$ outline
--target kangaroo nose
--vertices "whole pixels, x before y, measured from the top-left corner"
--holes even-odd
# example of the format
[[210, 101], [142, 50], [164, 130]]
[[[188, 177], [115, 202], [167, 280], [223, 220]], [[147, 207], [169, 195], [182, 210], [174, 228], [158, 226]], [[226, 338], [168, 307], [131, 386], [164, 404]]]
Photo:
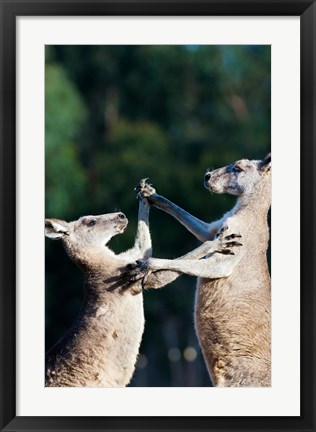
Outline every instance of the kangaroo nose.
[[118, 218], [122, 220], [126, 219], [126, 218], [125, 214], [121, 213], [119, 213], [118, 216]]
[[205, 176], [205, 180], [206, 182], [211, 178], [211, 174], [209, 173], [208, 172]]

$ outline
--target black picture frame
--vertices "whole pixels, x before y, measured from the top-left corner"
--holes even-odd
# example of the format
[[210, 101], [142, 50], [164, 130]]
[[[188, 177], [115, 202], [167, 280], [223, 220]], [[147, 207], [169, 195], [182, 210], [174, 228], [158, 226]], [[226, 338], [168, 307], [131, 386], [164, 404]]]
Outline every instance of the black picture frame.
[[[84, 0], [78, 1], [38, 0], [0, 0], [1, 55], [0, 60], [1, 84], [0, 94], [1, 112], [1, 148], [0, 161], [1, 165], [0, 264], [1, 287], [0, 294], [0, 332], [1, 338], [0, 361], [0, 431], [124, 431], [136, 430], [175, 431], [185, 430], [210, 431], [236, 431], [240, 430], [263, 431], [316, 431], [315, 410], [315, 343], [316, 327], [314, 251], [315, 243], [315, 171], [316, 53], [316, 6], [314, 1], [289, 0], [254, 0], [250, 1], [218, 0], [181, 1], [177, 0], [160, 1]], [[16, 83], [15, 79], [16, 63], [16, 17], [21, 16], [52, 16], [134, 15], [189, 16], [211, 15], [216, 16], [299, 16], [301, 28], [301, 178], [301, 367], [301, 415], [297, 417], [109, 417], [21, 417], [16, 415], [16, 220]]]

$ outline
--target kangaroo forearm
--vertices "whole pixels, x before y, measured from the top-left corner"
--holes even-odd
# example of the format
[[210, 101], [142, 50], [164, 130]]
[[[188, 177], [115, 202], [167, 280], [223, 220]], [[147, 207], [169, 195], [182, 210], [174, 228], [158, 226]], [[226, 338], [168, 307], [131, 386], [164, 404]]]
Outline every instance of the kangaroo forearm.
[[136, 259], [148, 257], [152, 255], [152, 246], [150, 233], [149, 226], [149, 216], [150, 206], [147, 202], [145, 205], [142, 198], [139, 202], [138, 223], [137, 230], [135, 239], [134, 250], [138, 255]]
[[202, 244], [193, 250], [184, 255], [181, 256], [176, 259], [175, 260], [175, 261], [182, 260], [193, 260], [200, 259], [211, 253], [216, 251], [217, 249], [218, 244], [214, 241], [207, 241]]
[[175, 260], [155, 259], [151, 259], [150, 264], [150, 271], [163, 270], [170, 270], [194, 276], [212, 279], [226, 277], [230, 275], [232, 271], [236, 264], [234, 259], [229, 257], [224, 257], [227, 259], [220, 260], [211, 259], [215, 257], [214, 255], [206, 259], [198, 260]]
[[[160, 288], [172, 282], [178, 278], [182, 274], [174, 271], [160, 270], [162, 271], [156, 271], [149, 276], [145, 284], [145, 288], [156, 288], [154, 289]], [[194, 260], [202, 258], [209, 253], [210, 253], [216, 249], [212, 247], [212, 241], [207, 241], [192, 251], [176, 259], [175, 261], [180, 260], [190, 260], [188, 259]]]
[[143, 221], [149, 228], [149, 220], [150, 206], [148, 202], [144, 202], [145, 200], [145, 198], [139, 198], [138, 220], [138, 222], [139, 222]]
[[140, 198], [139, 207], [137, 229], [133, 248], [128, 251], [119, 255], [123, 258], [127, 256], [130, 260], [134, 260], [151, 257], [152, 253], [152, 245], [150, 232], [149, 225], [149, 215], [150, 207], [148, 203], [144, 204]]
[[155, 194], [150, 195], [149, 199], [155, 206], [169, 214], [179, 221], [183, 225], [195, 236], [201, 241], [205, 241], [211, 238], [210, 237], [209, 224], [202, 221], [192, 215], [178, 206], [162, 196], [155, 193]]
[[147, 223], [142, 220], [138, 222], [137, 235], [136, 233], [135, 243], [133, 248], [134, 252], [138, 255], [136, 259], [144, 258], [148, 257], [152, 255], [152, 246], [150, 233], [149, 226]]

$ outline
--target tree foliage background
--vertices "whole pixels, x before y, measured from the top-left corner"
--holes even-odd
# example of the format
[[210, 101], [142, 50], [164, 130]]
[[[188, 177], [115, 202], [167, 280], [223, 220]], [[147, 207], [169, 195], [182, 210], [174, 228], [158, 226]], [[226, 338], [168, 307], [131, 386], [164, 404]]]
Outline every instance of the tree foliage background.
[[[45, 144], [46, 148], [46, 216], [73, 220], [85, 214], [99, 214], [122, 210], [131, 222], [124, 234], [111, 240], [110, 245], [116, 252], [125, 250], [133, 244], [136, 227], [138, 205], [133, 189], [141, 178], [148, 177], [160, 193], [201, 219], [208, 221], [217, 219], [234, 204], [234, 198], [224, 195], [211, 195], [203, 186], [203, 177], [207, 168], [220, 167], [241, 158], [260, 159], [270, 150], [271, 102], [270, 46], [46, 46]], [[146, 324], [138, 363], [131, 386], [209, 386], [210, 382], [194, 330], [193, 318], [195, 278], [183, 276], [163, 289], [144, 292], [144, 301]], [[50, 347], [67, 329], [78, 312], [82, 298], [83, 275], [67, 256], [60, 243], [46, 240], [46, 348]], [[151, 209], [151, 230], [155, 257], [174, 258], [189, 251], [198, 245], [198, 241], [177, 222], [156, 208]]]

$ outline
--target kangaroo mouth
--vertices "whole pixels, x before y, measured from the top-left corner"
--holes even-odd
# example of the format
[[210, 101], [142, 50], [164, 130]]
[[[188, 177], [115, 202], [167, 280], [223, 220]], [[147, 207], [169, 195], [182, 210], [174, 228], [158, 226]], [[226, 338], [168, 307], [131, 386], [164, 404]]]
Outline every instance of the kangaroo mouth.
[[218, 191], [217, 187], [207, 182], [205, 182], [204, 185], [207, 190], [212, 193], [217, 193]]
[[122, 234], [125, 230], [128, 224], [128, 220], [127, 219], [121, 222], [117, 225], [116, 225], [115, 229], [116, 228], [118, 234]]

